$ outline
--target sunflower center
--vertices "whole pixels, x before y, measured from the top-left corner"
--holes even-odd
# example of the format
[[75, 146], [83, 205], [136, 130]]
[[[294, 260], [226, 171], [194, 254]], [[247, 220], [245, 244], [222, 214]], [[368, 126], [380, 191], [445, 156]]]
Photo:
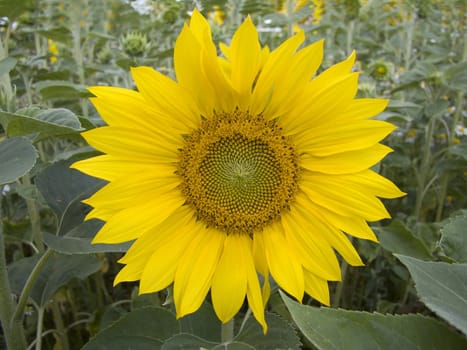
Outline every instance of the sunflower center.
[[279, 217], [282, 211], [289, 206], [297, 189], [299, 172], [298, 157], [293, 146], [288, 138], [282, 135], [280, 128], [274, 122], [265, 120], [260, 116], [254, 117], [238, 110], [233, 113], [216, 114], [210, 120], [204, 120], [199, 128], [186, 138], [184, 147], [180, 152], [180, 159], [177, 172], [182, 178], [181, 190], [188, 204], [192, 206], [200, 219], [210, 226], [215, 227], [228, 233], [253, 233]]

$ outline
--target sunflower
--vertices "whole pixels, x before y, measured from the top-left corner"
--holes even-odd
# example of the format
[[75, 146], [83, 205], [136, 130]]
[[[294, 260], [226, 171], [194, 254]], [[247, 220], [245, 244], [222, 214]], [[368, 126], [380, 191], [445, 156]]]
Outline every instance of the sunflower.
[[246, 19], [233, 35], [229, 46], [220, 43], [222, 55], [218, 55], [207, 20], [196, 9], [176, 40], [174, 51], [175, 81], [149, 67], [134, 67], [131, 72], [138, 91], [114, 87], [93, 87], [88, 89], [96, 96], [90, 99], [108, 125], [82, 133], [88, 143], [104, 154], [74, 163], [74, 168], [109, 182], [85, 202], [93, 208], [86, 219], [99, 218], [106, 223], [93, 239], [94, 244], [135, 241], [119, 262], [125, 265], [115, 278], [115, 284], [125, 281], [139, 281], [140, 293], [157, 292], [172, 285], [177, 318], [195, 312], [209, 293], [217, 316], [225, 324], [241, 309], [246, 297], [254, 316], [266, 332], [264, 310], [270, 291], [270, 276], [285, 291], [301, 302], [305, 292], [326, 306], [330, 303], [328, 281], [340, 281], [341, 273], [335, 251], [352, 266], [363, 264], [347, 235], [377, 241], [367, 222], [390, 217], [379, 198], [393, 198], [404, 195], [393, 183], [369, 169], [392, 150], [378, 143], [396, 128], [387, 122], [369, 119], [385, 109], [388, 101], [381, 99], [356, 99], [358, 74], [351, 72], [355, 54], [315, 76], [323, 56], [323, 40], [299, 49], [304, 40], [303, 30], [287, 40], [274, 50], [260, 46], [256, 29], [250, 18]]

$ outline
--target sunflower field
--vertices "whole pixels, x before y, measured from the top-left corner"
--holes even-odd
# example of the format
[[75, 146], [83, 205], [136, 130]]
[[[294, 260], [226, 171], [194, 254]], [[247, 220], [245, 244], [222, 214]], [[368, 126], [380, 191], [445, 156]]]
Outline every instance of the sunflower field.
[[267, 350], [282, 349], [467, 349], [467, 64], [467, 0], [0, 0], [0, 349], [18, 350], [185, 349]]

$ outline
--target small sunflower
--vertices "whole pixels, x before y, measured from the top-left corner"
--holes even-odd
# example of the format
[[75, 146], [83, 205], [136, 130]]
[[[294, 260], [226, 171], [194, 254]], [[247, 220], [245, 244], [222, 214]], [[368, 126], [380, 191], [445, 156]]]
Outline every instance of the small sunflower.
[[391, 217], [378, 198], [393, 198], [404, 195], [393, 183], [369, 169], [392, 150], [378, 142], [394, 130], [394, 126], [384, 121], [368, 119], [383, 111], [388, 102], [382, 99], [356, 99], [358, 73], [351, 72], [355, 54], [314, 77], [323, 57], [323, 40], [299, 49], [305, 37], [302, 30], [272, 51], [260, 45], [256, 29], [250, 18], [246, 19], [233, 36], [229, 46], [219, 45], [223, 55], [218, 56], [208, 22], [196, 9], [176, 41], [174, 52], [175, 81], [148, 67], [132, 68], [132, 75], [139, 91], [113, 87], [91, 87], [92, 102], [108, 125], [84, 132], [83, 137], [103, 155], [77, 162], [73, 167], [93, 176], [107, 180], [108, 184], [84, 202], [93, 207], [87, 218], [97, 218], [106, 222], [94, 239], [93, 243], [117, 243], [135, 240], [131, 247], [120, 261], [124, 266], [115, 278], [115, 283], [140, 280], [140, 293], [156, 292], [172, 285], [177, 318], [197, 311], [209, 291], [217, 317], [225, 324], [239, 311], [246, 297], [253, 314], [266, 332], [264, 308], [270, 293], [269, 276], [285, 291], [301, 302], [305, 292], [323, 304], [329, 305], [328, 282], [342, 279], [336, 251], [351, 265], [363, 265], [347, 235], [377, 241], [367, 222]]

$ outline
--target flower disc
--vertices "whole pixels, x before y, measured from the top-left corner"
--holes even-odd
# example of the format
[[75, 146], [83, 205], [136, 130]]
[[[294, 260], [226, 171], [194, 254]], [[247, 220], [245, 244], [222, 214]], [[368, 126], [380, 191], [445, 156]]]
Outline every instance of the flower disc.
[[288, 207], [297, 189], [299, 169], [295, 149], [272, 121], [267, 122], [260, 116], [254, 118], [247, 113], [237, 111], [231, 114], [224, 113], [207, 120], [187, 138], [181, 153], [178, 172], [182, 179], [182, 192], [197, 213], [198, 217], [211, 226], [228, 233], [238, 233], [251, 234], [280, 216], [281, 211]]

